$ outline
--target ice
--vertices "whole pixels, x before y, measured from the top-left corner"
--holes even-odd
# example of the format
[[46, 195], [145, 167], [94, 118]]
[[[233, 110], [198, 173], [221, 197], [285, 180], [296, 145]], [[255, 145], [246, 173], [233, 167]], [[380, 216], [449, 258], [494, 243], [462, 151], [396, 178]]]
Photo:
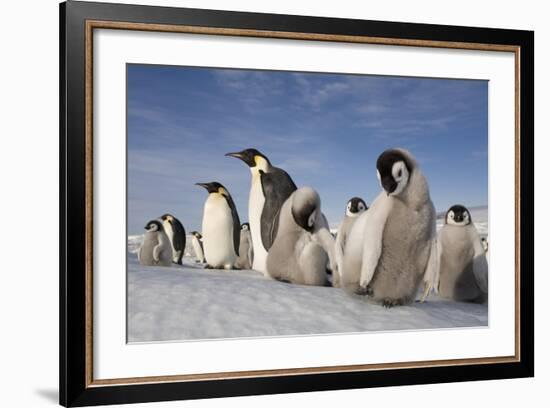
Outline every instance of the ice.
[[[361, 297], [349, 294], [339, 288], [296, 285], [272, 280], [253, 270], [206, 270], [194, 260], [191, 243], [191, 236], [187, 236], [187, 246], [182, 266], [162, 267], [148, 267], [139, 265], [136, 253], [144, 236], [128, 236], [128, 342], [168, 341], [246, 337], [304, 335], [374, 331], [439, 329], [488, 326], [488, 304], [461, 303], [443, 300], [434, 295], [430, 296], [427, 302], [386, 309]], [[487, 207], [470, 208], [471, 215], [481, 236], [488, 234]], [[442, 225], [443, 219], [441, 214], [438, 218], [438, 226]]]

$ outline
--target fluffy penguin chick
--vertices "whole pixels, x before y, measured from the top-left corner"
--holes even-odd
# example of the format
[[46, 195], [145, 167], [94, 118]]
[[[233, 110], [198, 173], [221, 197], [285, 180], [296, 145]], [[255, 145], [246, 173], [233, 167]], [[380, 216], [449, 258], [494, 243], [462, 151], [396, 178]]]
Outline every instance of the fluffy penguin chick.
[[153, 220], [148, 222], [145, 227], [146, 231], [143, 242], [138, 252], [138, 260], [141, 265], [152, 266], [171, 266], [173, 255], [172, 246], [168, 237], [164, 230], [160, 221], [156, 220]]
[[424, 298], [433, 287], [437, 270], [437, 251], [434, 207], [430, 198], [427, 181], [421, 171], [412, 155], [404, 149], [390, 149], [380, 155], [376, 164], [378, 178], [383, 189], [367, 211], [361, 214], [353, 226], [346, 245], [344, 255], [344, 268], [342, 272], [342, 286], [359, 294], [367, 294], [375, 301], [388, 307], [410, 303], [415, 297], [419, 285], [423, 277], [426, 284]]
[[240, 235], [240, 223], [236, 208], [232, 198], [228, 191], [224, 186], [217, 182], [209, 183], [196, 183], [208, 191], [208, 197], [205, 203], [202, 226], [204, 255], [207, 261], [207, 267], [211, 268], [228, 269], [232, 269], [237, 259], [239, 253]]
[[308, 187], [303, 187], [292, 193], [282, 206], [279, 221], [278, 233], [267, 257], [267, 271], [269, 276], [275, 279], [299, 284], [312, 285], [327, 285], [326, 267], [329, 260], [333, 270], [337, 270], [334, 255], [334, 239], [326, 227], [326, 222], [321, 212], [320, 197], [316, 191]]
[[251, 269], [253, 264], [253, 249], [252, 240], [251, 236], [249, 223], [243, 223], [241, 227], [240, 243], [239, 250], [239, 256], [235, 265], [237, 268], [244, 269]]
[[368, 209], [368, 208], [364, 200], [358, 197], [353, 197], [347, 203], [345, 216], [337, 231], [335, 251], [336, 259], [338, 267], [338, 272], [333, 274], [333, 287], [340, 287], [341, 273], [343, 266], [343, 255], [346, 241], [353, 225], [361, 213]]
[[196, 259], [196, 262], [203, 263], [205, 262], [204, 252], [202, 240], [202, 236], [199, 232], [195, 231], [190, 232], [192, 236], [192, 240], [191, 240]]
[[483, 302], [487, 299], [488, 285], [488, 264], [483, 246], [477, 230], [472, 222], [471, 216], [468, 210], [462, 205], [454, 205], [446, 212], [445, 223], [439, 233], [440, 257], [439, 285], [438, 290], [441, 297], [460, 301]]

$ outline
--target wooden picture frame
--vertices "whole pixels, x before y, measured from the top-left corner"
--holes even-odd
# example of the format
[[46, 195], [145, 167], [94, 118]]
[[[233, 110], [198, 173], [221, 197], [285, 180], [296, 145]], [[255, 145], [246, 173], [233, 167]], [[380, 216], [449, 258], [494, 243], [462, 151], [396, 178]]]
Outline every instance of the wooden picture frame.
[[[534, 72], [534, 32], [526, 31], [279, 15], [69, 1], [60, 5], [60, 350], [60, 403], [65, 406], [78, 406], [312, 391], [526, 377], [534, 376]], [[98, 380], [93, 378], [93, 291], [93, 142], [93, 83], [92, 79], [93, 31], [100, 28], [146, 31], [320, 41], [476, 50], [514, 52], [516, 66], [515, 95], [515, 226], [516, 232], [515, 277], [515, 354], [508, 356], [450, 360], [418, 361], [383, 364], [291, 368], [283, 370], [271, 370]]]

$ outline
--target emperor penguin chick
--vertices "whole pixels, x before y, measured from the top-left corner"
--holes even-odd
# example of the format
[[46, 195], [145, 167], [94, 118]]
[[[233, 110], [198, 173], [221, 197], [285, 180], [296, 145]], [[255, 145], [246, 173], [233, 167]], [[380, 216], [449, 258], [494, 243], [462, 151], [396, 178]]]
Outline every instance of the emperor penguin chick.
[[438, 292], [441, 297], [449, 299], [482, 303], [486, 300], [488, 289], [488, 263], [482, 243], [477, 230], [472, 221], [470, 213], [463, 205], [454, 205], [446, 212], [445, 224], [441, 229], [438, 237], [440, 248], [440, 264]]
[[327, 264], [329, 260], [333, 271], [337, 271], [334, 255], [334, 239], [327, 228], [325, 219], [321, 212], [321, 204], [319, 194], [310, 187], [302, 187], [291, 194], [282, 206], [279, 221], [278, 233], [268, 253], [267, 260], [267, 268], [268, 276], [278, 280], [299, 284], [323, 286], [327, 284]]
[[359, 294], [367, 294], [375, 301], [387, 307], [406, 304], [414, 300], [420, 283], [424, 277], [425, 287], [424, 299], [433, 287], [437, 271], [436, 217], [426, 180], [412, 155], [406, 150], [397, 148], [384, 151], [379, 157], [376, 164], [378, 178], [383, 189], [367, 211], [361, 214], [353, 226], [345, 247], [342, 286]]
[[207, 268], [228, 269], [232, 269], [237, 259], [239, 253], [240, 235], [240, 223], [236, 207], [232, 198], [228, 191], [224, 186], [217, 182], [212, 182], [208, 183], [196, 183], [208, 191], [208, 197], [205, 203], [202, 226], [204, 256], [207, 262]]
[[161, 222], [157, 220], [153, 220], [148, 222], [145, 227], [146, 231], [143, 242], [138, 252], [138, 260], [141, 265], [152, 266], [164, 266], [169, 267], [172, 263], [173, 254], [171, 242], [164, 230]]
[[202, 236], [199, 232], [195, 231], [190, 232], [192, 236], [191, 243], [192, 241], [192, 246], [195, 254], [196, 260], [196, 262], [200, 263], [204, 263], [205, 262], [204, 251], [203, 247]]
[[237, 268], [244, 269], [251, 269], [253, 264], [253, 249], [252, 240], [249, 223], [243, 223], [241, 226], [240, 239], [239, 252], [239, 256], [235, 265]]
[[338, 273], [333, 273], [333, 287], [339, 287], [341, 278], [340, 274], [343, 268], [343, 258], [344, 250], [348, 236], [354, 223], [360, 214], [367, 210], [368, 208], [364, 200], [358, 197], [353, 197], [347, 203], [345, 216], [337, 231], [335, 252], [338, 268]]

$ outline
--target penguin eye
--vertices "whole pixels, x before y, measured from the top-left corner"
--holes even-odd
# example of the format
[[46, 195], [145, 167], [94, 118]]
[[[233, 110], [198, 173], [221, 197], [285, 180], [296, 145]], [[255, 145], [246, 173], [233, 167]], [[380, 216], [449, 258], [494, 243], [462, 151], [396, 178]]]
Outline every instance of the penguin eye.
[[454, 219], [454, 213], [452, 212], [451, 211], [449, 215], [451, 219]]
[[397, 175], [398, 178], [401, 178], [402, 176], [402, 171], [400, 168]]

